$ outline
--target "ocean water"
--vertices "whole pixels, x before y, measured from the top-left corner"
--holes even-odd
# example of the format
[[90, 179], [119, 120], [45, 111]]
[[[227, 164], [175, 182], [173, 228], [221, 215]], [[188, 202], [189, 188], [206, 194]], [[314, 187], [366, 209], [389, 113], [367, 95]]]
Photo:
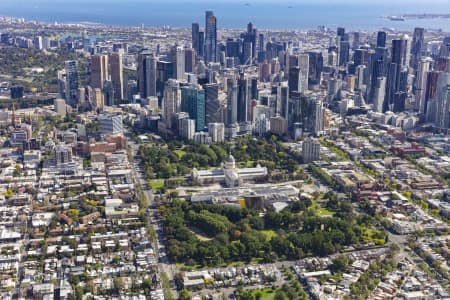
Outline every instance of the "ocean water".
[[383, 28], [392, 28], [400, 30], [411, 31], [418, 26], [433, 30], [440, 29], [450, 33], [450, 19], [391, 21], [380, 17], [384, 15], [400, 15], [404, 13], [450, 13], [450, 0], [426, 0], [411, 3], [400, 0], [357, 1], [353, 0], [344, 3], [333, 0], [283, 0], [275, 1], [245, 0], [241, 1], [233, 0], [206, 1], [202, 0], [100, 0], [0, 0], [0, 15], [7, 16], [22, 17], [26, 19], [50, 22], [93, 22], [107, 25], [146, 26], [157, 26], [190, 27], [192, 22], [199, 22], [202, 26], [204, 22], [204, 10], [213, 10], [218, 20], [218, 26], [228, 28], [244, 28], [250, 20], [257, 28], [266, 29], [310, 29], [322, 25], [332, 28], [342, 26], [350, 30], [377, 30]]

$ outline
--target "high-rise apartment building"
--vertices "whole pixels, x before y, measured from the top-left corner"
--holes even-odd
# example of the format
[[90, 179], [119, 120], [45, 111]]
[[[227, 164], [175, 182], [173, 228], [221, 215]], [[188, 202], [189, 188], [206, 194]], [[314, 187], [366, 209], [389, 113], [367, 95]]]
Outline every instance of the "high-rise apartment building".
[[123, 70], [122, 55], [119, 51], [115, 53], [111, 53], [110, 56], [111, 76], [111, 80], [113, 85], [115, 98], [119, 100], [123, 100], [124, 98], [124, 91]]
[[94, 88], [98, 88], [103, 89], [104, 83], [105, 81], [109, 79], [108, 68], [108, 56], [104, 54], [96, 54], [98, 55], [93, 55], [91, 59], [91, 86]]

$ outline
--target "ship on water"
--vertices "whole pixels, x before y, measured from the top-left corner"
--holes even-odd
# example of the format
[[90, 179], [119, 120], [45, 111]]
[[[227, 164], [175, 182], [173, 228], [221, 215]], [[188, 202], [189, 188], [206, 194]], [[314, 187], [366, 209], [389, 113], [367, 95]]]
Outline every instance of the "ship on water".
[[405, 18], [401, 16], [388, 16], [388, 19], [392, 21], [405, 21]]

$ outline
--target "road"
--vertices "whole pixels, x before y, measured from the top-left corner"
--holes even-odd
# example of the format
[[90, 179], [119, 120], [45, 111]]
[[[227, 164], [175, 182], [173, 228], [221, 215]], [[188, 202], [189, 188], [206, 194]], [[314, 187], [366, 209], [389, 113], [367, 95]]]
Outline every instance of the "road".
[[[159, 279], [162, 273], [166, 273], [171, 283], [173, 283], [174, 276], [177, 272], [176, 265], [171, 263], [170, 262], [167, 256], [165, 245], [165, 239], [162, 220], [160, 218], [158, 209], [153, 192], [147, 183], [145, 172], [141, 158], [138, 153], [139, 146], [130, 139], [128, 139], [128, 143], [133, 159], [132, 163], [133, 169], [133, 174], [136, 183], [140, 185], [148, 203], [148, 207], [146, 209], [148, 224], [152, 226], [156, 234], [156, 239], [154, 246], [155, 254], [158, 260], [158, 265]], [[176, 289], [172, 288], [172, 294], [177, 295]], [[176, 285], [172, 284], [173, 288]]]

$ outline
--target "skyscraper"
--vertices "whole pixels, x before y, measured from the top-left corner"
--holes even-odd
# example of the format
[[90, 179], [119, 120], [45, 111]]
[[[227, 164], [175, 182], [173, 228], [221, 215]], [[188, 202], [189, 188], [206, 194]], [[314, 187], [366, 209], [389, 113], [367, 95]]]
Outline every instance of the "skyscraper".
[[91, 85], [94, 89], [95, 88], [103, 89], [104, 83], [105, 81], [109, 79], [108, 70], [108, 56], [104, 54], [98, 54], [92, 56], [91, 65]]
[[240, 122], [245, 122], [249, 121], [250, 113], [250, 105], [251, 83], [244, 73], [240, 74], [238, 89], [237, 110], [237, 121]]
[[382, 47], [386, 47], [386, 32], [382, 31], [379, 31], [377, 34], [377, 42], [376, 46], [377, 48]]
[[435, 125], [440, 128], [444, 128], [445, 129], [450, 128], [450, 73], [446, 72], [442, 72], [438, 74], [437, 87], [437, 95], [436, 108]]
[[116, 99], [123, 100], [124, 98], [124, 93], [123, 72], [122, 55], [119, 51], [115, 53], [111, 53], [110, 55], [111, 77], [114, 89], [114, 94], [116, 98]]
[[391, 62], [397, 64], [401, 67], [408, 67], [409, 65], [410, 53], [409, 52], [410, 47], [409, 43], [409, 39], [408, 35], [405, 35], [401, 38], [392, 40], [392, 57]]
[[184, 49], [185, 57], [185, 71], [186, 73], [190, 73], [194, 72], [194, 70], [196, 63], [196, 54], [195, 49], [190, 48], [186, 48]]
[[238, 100], [238, 85], [237, 80], [233, 77], [227, 79], [227, 110], [226, 125], [229, 126], [237, 122]]
[[414, 29], [413, 40], [411, 46], [411, 57], [410, 66], [415, 69], [417, 68], [422, 52], [424, 45], [424, 28], [416, 28]]
[[197, 23], [192, 23], [192, 48], [195, 49], [197, 54], [199, 55], [199, 24]]
[[199, 34], [199, 43], [197, 53], [199, 57], [204, 58], [205, 52], [205, 33], [204, 31], [200, 31]]
[[337, 30], [337, 35], [340, 39], [341, 41], [345, 40], [345, 28], [341, 27], [338, 27]]
[[212, 62], [216, 62], [217, 60], [217, 20], [212, 11], [206, 11], [205, 16], [206, 16], [205, 33], [205, 62], [207, 63]]
[[419, 60], [417, 71], [417, 78], [415, 84], [416, 109], [422, 114], [426, 113], [425, 112], [426, 95], [427, 77], [428, 72], [430, 71], [432, 59], [428, 57], [427, 58], [423, 58]]
[[223, 122], [222, 114], [223, 112], [221, 108], [221, 104], [219, 100], [219, 84], [216, 83], [204, 84], [205, 94], [205, 98], [206, 124], [211, 123]]
[[142, 98], [146, 98], [152, 96], [156, 96], [156, 82], [157, 64], [158, 60], [156, 56], [152, 53], [145, 49], [139, 53], [138, 57], [137, 82], [139, 93]]
[[341, 40], [339, 44], [339, 66], [345, 66], [349, 60], [350, 45], [348, 41], [346, 40]]
[[[247, 30], [245, 33], [241, 34], [241, 37], [243, 40], [245, 46], [245, 43], [250, 43], [251, 45], [251, 57], [254, 58], [256, 57], [257, 53], [257, 29], [252, 26], [254, 25], [250, 22], [247, 26]], [[250, 48], [250, 46], [246, 46], [249, 48]]]
[[164, 91], [163, 102], [162, 106], [163, 110], [163, 117], [167, 128], [173, 128], [172, 119], [175, 114], [180, 111], [181, 99], [181, 92], [180, 85], [178, 81], [173, 79], [169, 79], [166, 84]]
[[299, 92], [301, 88], [302, 82], [301, 84], [301, 79], [302, 75], [301, 72], [300, 67], [296, 66], [289, 68], [288, 83], [288, 84], [290, 92]]
[[65, 71], [66, 75], [65, 82], [65, 87], [66, 103], [74, 107], [77, 105], [78, 97], [78, 71], [77, 69], [78, 65], [76, 61], [66, 61], [65, 64]]
[[183, 48], [179, 47], [176, 48], [176, 49], [174, 65], [175, 67], [175, 78], [178, 80], [183, 81], [185, 76], [185, 53]]
[[187, 86], [181, 88], [181, 110], [188, 113], [190, 118], [195, 120], [195, 127], [196, 131], [202, 131], [205, 127], [205, 90], [200, 86], [195, 84]]
[[383, 107], [386, 90], [386, 77], [378, 77], [377, 80], [377, 84], [375, 87], [374, 95], [373, 100], [373, 107], [374, 111], [379, 112], [383, 112]]
[[264, 62], [265, 58], [265, 51], [264, 34], [260, 33], [258, 36], [258, 49], [257, 47], [258, 53], [258, 62], [260, 63]]
[[308, 85], [318, 85], [320, 84], [322, 69], [323, 71], [323, 57], [321, 52], [308, 52], [309, 58], [309, 78]]

